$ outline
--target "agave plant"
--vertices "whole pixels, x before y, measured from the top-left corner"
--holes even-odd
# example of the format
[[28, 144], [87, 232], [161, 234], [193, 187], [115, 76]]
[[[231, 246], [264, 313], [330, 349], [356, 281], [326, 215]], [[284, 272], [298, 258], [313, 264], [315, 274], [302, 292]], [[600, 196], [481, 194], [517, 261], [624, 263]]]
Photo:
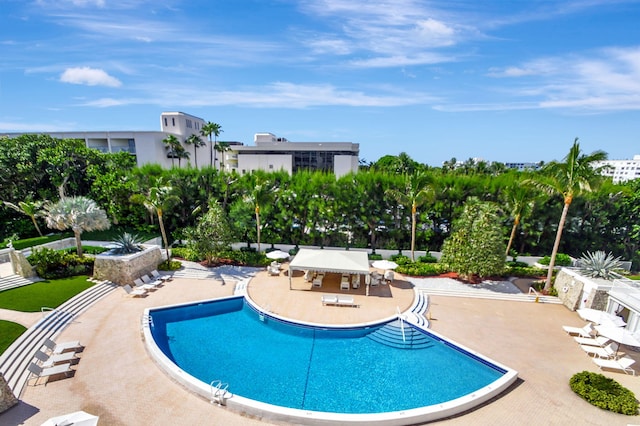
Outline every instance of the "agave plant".
[[580, 270], [584, 275], [595, 278], [603, 278], [609, 280], [613, 279], [612, 273], [617, 269], [621, 269], [622, 266], [620, 257], [615, 257], [610, 253], [606, 253], [603, 251], [596, 251], [594, 252], [588, 252], [582, 255], [580, 262]]
[[115, 238], [113, 242], [116, 247], [112, 250], [114, 254], [130, 254], [138, 252], [142, 250], [141, 243], [143, 242], [141, 237], [137, 234], [132, 234], [125, 232]]

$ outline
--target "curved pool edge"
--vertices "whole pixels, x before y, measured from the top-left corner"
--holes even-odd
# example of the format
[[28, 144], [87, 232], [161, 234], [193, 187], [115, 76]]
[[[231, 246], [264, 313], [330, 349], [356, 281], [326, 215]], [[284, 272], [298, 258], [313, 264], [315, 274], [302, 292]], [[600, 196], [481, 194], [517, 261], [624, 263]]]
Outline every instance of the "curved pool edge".
[[[326, 425], [338, 422], [342, 424], [357, 425], [403, 426], [434, 421], [464, 413], [475, 408], [505, 392], [518, 379], [518, 372], [512, 369], [441, 335], [441, 334], [412, 323], [415, 327], [425, 330], [429, 333], [470, 354], [505, 371], [502, 377], [488, 385], [464, 396], [443, 403], [411, 409], [381, 413], [359, 414], [336, 413], [294, 409], [266, 403], [231, 394], [224, 404], [227, 408], [242, 415], [246, 415], [268, 421], [285, 422], [309, 425]], [[244, 295], [239, 295], [144, 309], [141, 325], [144, 343], [149, 354], [159, 367], [172, 379], [190, 391], [212, 403], [211, 386], [192, 376], [181, 369], [163, 353], [156, 344], [151, 332], [149, 318], [150, 311], [190, 305], [198, 303], [242, 298], [247, 299]], [[296, 322], [302, 324], [332, 328], [346, 328], [333, 325]], [[390, 319], [359, 325], [349, 324], [349, 328], [383, 323]], [[263, 313], [269, 316], [278, 317], [268, 312]], [[297, 322], [290, 319], [284, 321]]]

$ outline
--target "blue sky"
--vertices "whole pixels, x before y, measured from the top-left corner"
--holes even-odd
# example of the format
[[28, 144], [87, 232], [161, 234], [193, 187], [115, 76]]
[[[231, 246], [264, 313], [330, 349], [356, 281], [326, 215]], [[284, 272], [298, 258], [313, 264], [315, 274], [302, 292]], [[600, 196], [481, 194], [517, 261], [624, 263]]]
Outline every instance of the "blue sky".
[[384, 155], [405, 152], [418, 161], [436, 166], [454, 157], [461, 161], [474, 157], [504, 162], [561, 160], [577, 136], [585, 153], [602, 148], [613, 159], [629, 158], [640, 153], [640, 0], [537, 1], [475, 0], [429, 1], [393, 0], [257, 0], [200, 1], [162, 0], [0, 0], [0, 132], [84, 130], [159, 130], [161, 111], [183, 111], [222, 125], [221, 139], [253, 143], [254, 132], [271, 132], [293, 141], [348, 141], [360, 144], [360, 157], [372, 162]]

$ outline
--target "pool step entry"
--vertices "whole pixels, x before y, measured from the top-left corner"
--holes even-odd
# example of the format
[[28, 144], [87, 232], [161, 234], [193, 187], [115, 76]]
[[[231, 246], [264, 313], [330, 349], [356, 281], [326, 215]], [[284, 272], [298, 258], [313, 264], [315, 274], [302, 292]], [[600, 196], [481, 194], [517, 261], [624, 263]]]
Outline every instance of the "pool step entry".
[[429, 315], [428, 314], [430, 303], [429, 295], [417, 290], [416, 291], [414, 303], [406, 314], [408, 320], [426, 328], [429, 328], [429, 323], [425, 315]]
[[225, 383], [220, 380], [213, 380], [210, 385], [211, 392], [210, 401], [213, 404], [217, 404], [222, 406], [226, 405], [226, 400], [232, 395], [228, 391], [228, 383]]
[[410, 325], [410, 324], [403, 320], [398, 319], [386, 324], [372, 333], [368, 334], [368, 338], [384, 345], [400, 349], [421, 349], [429, 347], [433, 345], [433, 340], [426, 335]]

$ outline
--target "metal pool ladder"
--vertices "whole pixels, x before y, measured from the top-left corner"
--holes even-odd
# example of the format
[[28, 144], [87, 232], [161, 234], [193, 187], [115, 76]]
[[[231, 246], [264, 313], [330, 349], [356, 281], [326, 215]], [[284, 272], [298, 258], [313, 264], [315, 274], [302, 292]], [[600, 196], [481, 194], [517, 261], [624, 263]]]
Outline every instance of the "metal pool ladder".
[[228, 387], [228, 383], [224, 383], [220, 380], [213, 380], [210, 385], [210, 393], [211, 391], [210, 401], [212, 404], [215, 403], [219, 405], [226, 405], [226, 401], [229, 396]]

